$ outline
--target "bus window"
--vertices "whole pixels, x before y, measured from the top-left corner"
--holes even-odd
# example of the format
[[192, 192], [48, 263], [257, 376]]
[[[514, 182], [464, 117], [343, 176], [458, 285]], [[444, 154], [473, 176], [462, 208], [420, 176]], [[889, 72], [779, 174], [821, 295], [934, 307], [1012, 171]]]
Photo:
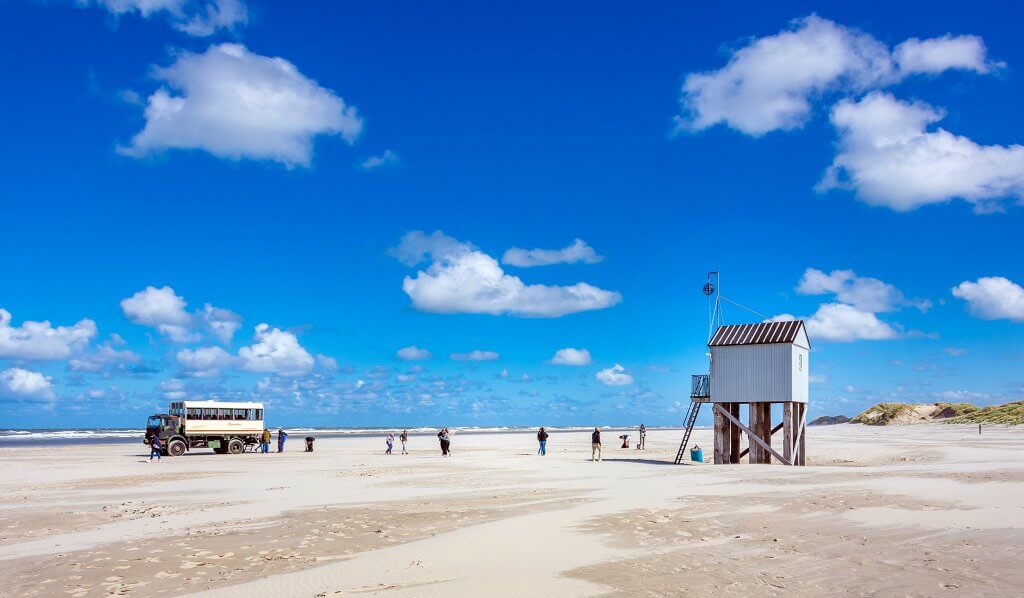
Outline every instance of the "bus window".
[[256, 412], [256, 419], [259, 420], [263, 420], [263, 410], [261, 409], [257, 409]]
[[202, 419], [207, 420], [212, 420], [216, 419], [216, 409], [210, 408], [203, 408]]

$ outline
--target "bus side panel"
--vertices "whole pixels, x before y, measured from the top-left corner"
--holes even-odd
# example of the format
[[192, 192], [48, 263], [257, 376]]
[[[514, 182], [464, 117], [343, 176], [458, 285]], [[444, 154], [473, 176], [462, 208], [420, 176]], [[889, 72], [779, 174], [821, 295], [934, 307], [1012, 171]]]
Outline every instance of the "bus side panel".
[[187, 420], [185, 427], [185, 433], [191, 435], [201, 434], [208, 435], [257, 435], [262, 434], [264, 427], [263, 422], [259, 421], [243, 420]]

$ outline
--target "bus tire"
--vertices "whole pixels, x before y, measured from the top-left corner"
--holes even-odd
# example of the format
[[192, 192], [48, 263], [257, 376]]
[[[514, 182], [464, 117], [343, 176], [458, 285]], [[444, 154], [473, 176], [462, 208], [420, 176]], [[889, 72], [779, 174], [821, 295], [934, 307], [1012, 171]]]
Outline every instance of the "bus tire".
[[174, 439], [169, 442], [167, 446], [167, 454], [170, 456], [181, 456], [186, 452], [187, 448], [185, 442], [179, 439]]
[[244, 450], [244, 445], [242, 441], [236, 438], [230, 440], [227, 445], [227, 452], [230, 454], [241, 454]]

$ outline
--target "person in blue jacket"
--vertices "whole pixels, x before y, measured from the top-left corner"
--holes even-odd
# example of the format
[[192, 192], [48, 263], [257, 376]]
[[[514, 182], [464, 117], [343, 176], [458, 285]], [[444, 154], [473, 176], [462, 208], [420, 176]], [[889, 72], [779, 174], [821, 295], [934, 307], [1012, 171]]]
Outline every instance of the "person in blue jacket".
[[280, 453], [284, 451], [284, 446], [288, 435], [284, 431], [283, 429], [279, 429], [278, 434], [277, 452]]

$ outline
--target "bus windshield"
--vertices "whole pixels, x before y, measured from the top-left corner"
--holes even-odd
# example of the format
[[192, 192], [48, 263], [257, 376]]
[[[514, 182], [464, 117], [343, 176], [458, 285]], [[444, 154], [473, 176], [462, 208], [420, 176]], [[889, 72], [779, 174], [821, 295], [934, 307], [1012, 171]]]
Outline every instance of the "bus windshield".
[[160, 416], [152, 416], [148, 419], [147, 428], [157, 428], [161, 427], [163, 420]]

